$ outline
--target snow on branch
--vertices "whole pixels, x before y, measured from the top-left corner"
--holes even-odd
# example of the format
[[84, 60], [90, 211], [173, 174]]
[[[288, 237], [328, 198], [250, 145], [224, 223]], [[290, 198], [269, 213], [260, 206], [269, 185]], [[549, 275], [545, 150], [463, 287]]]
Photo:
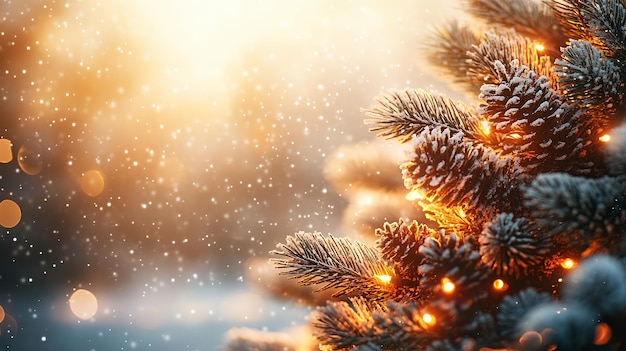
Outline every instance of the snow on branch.
[[472, 50], [468, 52], [470, 68], [467, 73], [475, 83], [474, 85], [479, 88], [484, 84], [499, 84], [498, 72], [495, 67], [496, 61], [500, 61], [507, 66], [516, 59], [520, 65], [528, 67], [539, 75], [547, 76], [550, 86], [557, 87], [557, 76], [554, 74], [552, 62], [550, 57], [542, 53], [543, 49], [542, 44], [522, 36], [512, 31], [499, 31], [492, 31], [485, 33], [483, 38], [480, 44], [473, 46]]
[[364, 112], [372, 119], [368, 119], [364, 122], [374, 125], [369, 129], [374, 132], [379, 132], [379, 136], [389, 138], [399, 138], [403, 142], [410, 140], [415, 135], [420, 133], [428, 126], [443, 126], [463, 133], [466, 137], [475, 139], [481, 137], [483, 132], [479, 121], [474, 112], [460, 102], [455, 102], [446, 96], [428, 93], [422, 90], [406, 89], [401, 91], [393, 90], [376, 98], [376, 106]]
[[624, 90], [620, 75], [620, 68], [610, 60], [597, 48], [587, 41], [581, 40], [571, 40], [570, 45], [562, 49], [562, 58], [555, 61], [555, 70], [559, 80], [559, 85], [570, 102], [578, 102], [585, 108], [593, 111], [601, 118], [606, 118], [608, 113], [615, 111], [616, 105], [622, 102]]
[[567, 39], [562, 33], [559, 22], [555, 20], [548, 6], [542, 2], [535, 1], [519, 0], [496, 1], [490, 0], [464, 0], [464, 8], [472, 15], [483, 20], [487, 23], [513, 29], [519, 34], [541, 40], [544, 47], [552, 52], [558, 52], [558, 48], [564, 44]]
[[310, 233], [300, 232], [292, 236], [288, 236], [285, 244], [278, 244], [279, 249], [271, 253], [282, 257], [272, 259], [276, 268], [287, 269], [280, 274], [290, 275], [302, 285], [311, 285], [322, 284], [321, 291], [332, 288], [338, 290], [332, 295], [340, 296], [355, 292], [359, 292], [367, 295], [371, 298], [377, 298], [384, 294], [385, 288], [393, 274], [393, 270], [379, 257], [376, 250], [357, 241], [353, 241], [347, 238], [337, 238], [331, 235], [325, 236], [320, 233]]

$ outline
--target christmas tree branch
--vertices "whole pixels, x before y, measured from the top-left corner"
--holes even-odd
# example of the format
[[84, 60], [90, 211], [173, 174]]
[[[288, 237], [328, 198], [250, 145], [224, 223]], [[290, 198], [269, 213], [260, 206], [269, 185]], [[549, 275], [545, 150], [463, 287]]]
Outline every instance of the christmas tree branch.
[[355, 292], [359, 292], [374, 298], [379, 298], [384, 294], [386, 285], [393, 274], [393, 270], [383, 262], [375, 250], [359, 242], [344, 238], [336, 238], [332, 235], [324, 236], [319, 233], [308, 233], [300, 232], [292, 236], [288, 236], [285, 244], [279, 244], [281, 251], [275, 250], [271, 252], [283, 258], [272, 259], [276, 268], [288, 270], [280, 274], [290, 275], [303, 285], [324, 284], [319, 290], [324, 290], [332, 288], [337, 289], [333, 296], [340, 296]]
[[504, 28], [511, 28], [521, 35], [533, 38], [541, 41], [547, 52], [554, 53], [558, 53], [558, 49], [565, 43], [567, 39], [561, 31], [560, 23], [555, 19], [551, 12], [550, 8], [541, 2], [521, 0], [494, 1], [492, 0], [464, 0], [464, 8], [471, 14], [485, 21], [486, 23], [498, 25]]
[[430, 63], [442, 69], [445, 74], [450, 77], [453, 82], [465, 85], [473, 95], [475, 91], [475, 84], [464, 74], [460, 74], [460, 72], [466, 72], [470, 69], [468, 52], [476, 45], [480, 44], [480, 36], [473, 30], [467, 26], [462, 25], [455, 21], [451, 21], [444, 25], [439, 27], [432, 35], [431, 39], [427, 43], [427, 58]]
[[388, 138], [399, 138], [402, 142], [406, 142], [414, 135], [418, 134], [428, 126], [443, 126], [462, 133], [467, 137], [476, 139], [481, 138], [483, 134], [479, 120], [472, 111], [461, 103], [444, 96], [413, 89], [406, 89], [402, 91], [390, 91], [386, 94], [378, 97], [375, 101], [377, 105], [364, 112], [372, 118], [365, 121], [374, 126], [369, 129], [380, 136]]
[[620, 75], [620, 69], [613, 61], [606, 58], [604, 54], [590, 43], [586, 41], [571, 40], [569, 46], [563, 48], [562, 58], [555, 61], [555, 71], [559, 80], [559, 85], [570, 102], [580, 104], [599, 118], [607, 118], [609, 114], [615, 111], [616, 105], [622, 102], [624, 90]]
[[539, 175], [529, 186], [524, 188], [524, 204], [529, 208], [536, 221], [538, 226], [548, 234], [557, 235], [558, 243], [583, 250], [587, 248], [592, 240], [598, 241], [603, 248], [617, 239], [616, 237], [625, 233], [626, 213], [626, 185], [614, 178], [605, 177], [596, 179], [583, 178], [561, 173]]
[[543, 54], [543, 46], [539, 43], [511, 31], [498, 32], [492, 31], [485, 34], [480, 44], [475, 46], [468, 52], [470, 68], [467, 73], [472, 81], [474, 81], [474, 86], [478, 89], [484, 84], [499, 84], [500, 82], [495, 64], [497, 60], [507, 66], [515, 60], [522, 66], [526, 66], [539, 75], [546, 76], [551, 87], [556, 88], [558, 81], [552, 67], [551, 57]]

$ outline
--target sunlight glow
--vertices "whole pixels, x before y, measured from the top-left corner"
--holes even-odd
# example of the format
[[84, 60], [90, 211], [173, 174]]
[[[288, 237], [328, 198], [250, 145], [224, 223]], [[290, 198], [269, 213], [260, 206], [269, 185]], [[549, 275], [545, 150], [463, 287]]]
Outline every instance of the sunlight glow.
[[425, 198], [424, 197], [418, 190], [414, 189], [413, 189], [405, 196], [406, 200], [411, 201], [421, 200]]
[[481, 123], [481, 127], [483, 132], [485, 135], [489, 135], [491, 131], [490, 130], [490, 123], [487, 121], [482, 121]]

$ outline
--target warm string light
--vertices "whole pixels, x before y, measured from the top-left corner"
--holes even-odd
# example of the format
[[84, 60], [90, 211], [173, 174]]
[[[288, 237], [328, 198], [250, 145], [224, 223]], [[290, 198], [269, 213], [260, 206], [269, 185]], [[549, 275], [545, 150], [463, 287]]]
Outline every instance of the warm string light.
[[505, 291], [508, 289], [509, 285], [503, 280], [498, 278], [499, 279], [494, 280], [492, 286], [493, 284], [493, 288], [498, 291]]
[[605, 134], [601, 136], [600, 135], [599, 140], [604, 143], [608, 143], [611, 139], [611, 136], [609, 134]]
[[411, 201], [421, 200], [425, 198], [424, 197], [419, 191], [414, 189], [414, 190], [411, 191], [405, 196], [406, 200]]
[[560, 264], [562, 268], [567, 269], [567, 270], [572, 269], [575, 265], [576, 264], [575, 261], [570, 258], [565, 258], [567, 259], [562, 260]]
[[390, 283], [392, 278], [390, 275], [375, 275], [375, 276], [382, 284], [386, 285]]
[[456, 287], [456, 285], [448, 278], [443, 278], [441, 282], [442, 291], [447, 294], [449, 294], [453, 293]]
[[424, 313], [423, 315], [422, 313], [422, 320], [426, 326], [427, 327], [431, 327], [435, 325], [436, 323], [436, 319], [432, 314], [428, 313]]

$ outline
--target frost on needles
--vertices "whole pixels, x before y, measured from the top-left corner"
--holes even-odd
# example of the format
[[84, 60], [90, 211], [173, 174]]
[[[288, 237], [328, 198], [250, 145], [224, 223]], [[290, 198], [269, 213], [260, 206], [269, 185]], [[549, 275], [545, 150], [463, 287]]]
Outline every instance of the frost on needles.
[[317, 310], [313, 323], [315, 335], [322, 350], [482, 350], [493, 349], [534, 350], [626, 350], [626, 166], [626, 156], [623, 100], [626, 69], [626, 2], [617, 0], [508, 0], [467, 0], [462, 3], [469, 13], [485, 23], [484, 27], [468, 27], [456, 22], [445, 25], [430, 39], [430, 59], [457, 85], [478, 99], [469, 103], [456, 102], [443, 95], [408, 88], [383, 93], [365, 113], [372, 132], [405, 144], [407, 153], [399, 168], [408, 192], [419, 194], [413, 205], [423, 208], [429, 221], [402, 218], [379, 225], [377, 246], [369, 248], [354, 240], [303, 232], [290, 237], [274, 251], [273, 265], [302, 284], [321, 284], [321, 289], [336, 288], [335, 298]]

